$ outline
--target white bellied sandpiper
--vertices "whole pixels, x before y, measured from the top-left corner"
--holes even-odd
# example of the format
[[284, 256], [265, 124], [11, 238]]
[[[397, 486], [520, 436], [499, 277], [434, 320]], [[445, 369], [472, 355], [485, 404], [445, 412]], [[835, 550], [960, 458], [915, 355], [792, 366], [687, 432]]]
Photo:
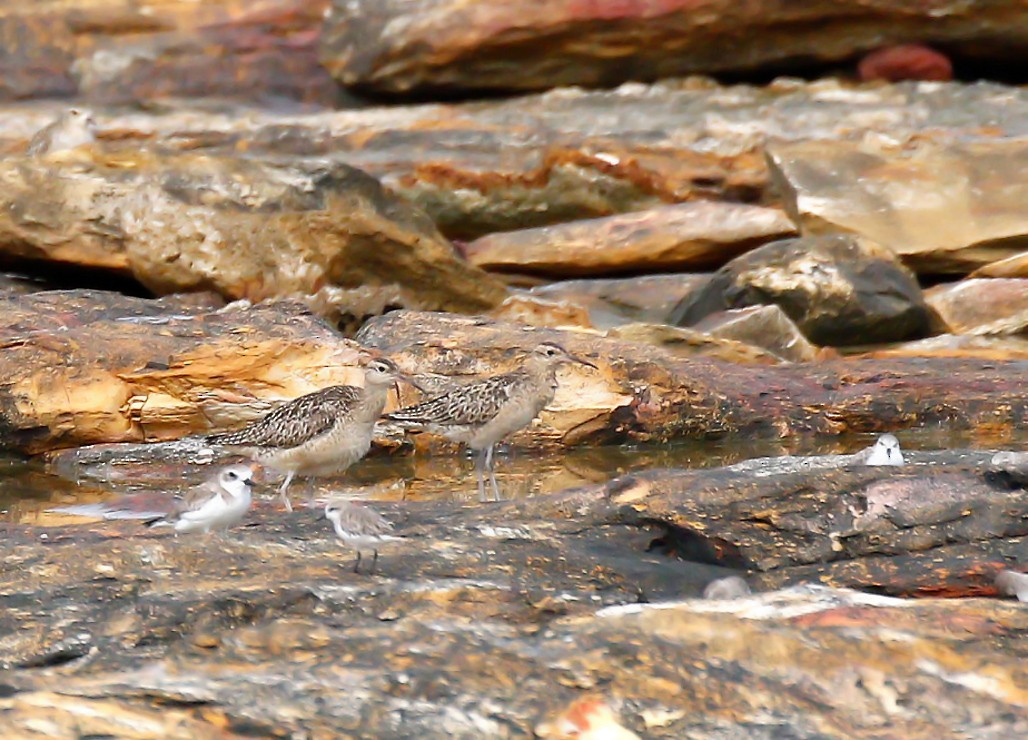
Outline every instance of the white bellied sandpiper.
[[250, 508], [252, 498], [253, 472], [249, 466], [238, 464], [225, 467], [203, 483], [188, 492], [168, 515], [148, 522], [148, 526], [172, 526], [176, 533], [210, 532], [214, 530], [226, 529], [239, 522]]
[[873, 466], [900, 466], [904, 465], [904, 458], [900, 446], [899, 440], [893, 435], [888, 433], [880, 436], [872, 448], [870, 454], [865, 462], [866, 465]]
[[72, 108], [59, 116], [52, 122], [40, 130], [32, 137], [27, 150], [28, 155], [39, 155], [72, 149], [94, 141], [95, 137], [96, 124], [90, 112], [79, 108]]
[[332, 522], [336, 535], [341, 542], [354, 548], [358, 555], [352, 572], [358, 572], [362, 550], [372, 549], [373, 553], [372, 573], [378, 558], [378, 547], [384, 543], [404, 539], [392, 534], [393, 525], [376, 511], [351, 501], [336, 499], [328, 502], [325, 509], [325, 517]]
[[557, 388], [556, 371], [563, 364], [573, 362], [596, 368], [593, 363], [573, 355], [554, 342], [543, 342], [533, 349], [519, 368], [511, 372], [487, 378], [454, 388], [430, 400], [386, 414], [385, 418], [410, 428], [423, 429], [469, 446], [476, 454], [476, 465], [479, 499], [485, 501], [484, 473], [488, 471], [494, 497], [499, 498], [493, 463], [494, 446], [510, 434], [530, 424], [553, 399]]

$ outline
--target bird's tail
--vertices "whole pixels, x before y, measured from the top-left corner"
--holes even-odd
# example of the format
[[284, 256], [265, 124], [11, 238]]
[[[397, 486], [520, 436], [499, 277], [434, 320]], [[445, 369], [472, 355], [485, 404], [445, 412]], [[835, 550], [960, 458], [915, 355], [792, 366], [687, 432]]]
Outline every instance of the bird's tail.
[[226, 433], [218, 433], [205, 436], [204, 440], [209, 444], [232, 446], [233, 445], [242, 445], [246, 443], [246, 436], [244, 431], [237, 431]]

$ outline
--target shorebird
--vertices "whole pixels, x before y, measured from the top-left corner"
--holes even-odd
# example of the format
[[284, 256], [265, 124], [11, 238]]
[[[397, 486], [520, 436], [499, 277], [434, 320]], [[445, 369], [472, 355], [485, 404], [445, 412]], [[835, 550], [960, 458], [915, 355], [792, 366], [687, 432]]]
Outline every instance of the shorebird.
[[1028, 601], [1028, 574], [1018, 572], [1010, 570], [1003, 570], [996, 575], [994, 582], [997, 589], [1001, 595], [1015, 596], [1019, 601], [1024, 602]]
[[479, 499], [485, 502], [484, 474], [488, 471], [494, 497], [499, 500], [499, 493], [493, 464], [494, 446], [510, 434], [530, 424], [553, 399], [557, 388], [556, 371], [563, 364], [574, 362], [596, 368], [593, 363], [573, 355], [554, 342], [543, 342], [533, 349], [519, 368], [511, 372], [491, 377], [454, 388], [427, 401], [386, 414], [385, 418], [409, 428], [422, 429], [468, 445], [476, 454], [476, 465]]
[[148, 526], [172, 526], [176, 533], [209, 532], [213, 530], [226, 529], [239, 522], [250, 508], [253, 481], [251, 468], [245, 465], [235, 464], [224, 468], [206, 481], [188, 492], [166, 516], [148, 522]]
[[313, 476], [340, 473], [364, 457], [370, 448], [374, 425], [381, 415], [386, 402], [389, 388], [402, 378], [418, 387], [413, 381], [390, 361], [382, 358], [372, 358], [365, 364], [365, 384], [364, 388], [345, 385], [330, 386], [289, 401], [255, 422], [237, 432], [209, 435], [206, 439], [209, 443], [233, 449], [261, 464], [285, 473], [286, 477], [279, 491], [288, 512], [293, 510], [287, 495], [288, 488], [295, 475]]
[[353, 502], [339, 499], [330, 501], [325, 507], [325, 517], [332, 522], [336, 535], [341, 542], [354, 548], [358, 555], [352, 572], [357, 573], [361, 562], [361, 550], [373, 549], [372, 573], [377, 563], [378, 547], [385, 542], [400, 540], [404, 538], [391, 534], [394, 525], [377, 512]]
[[893, 434], [883, 434], [877, 440], [864, 464], [871, 466], [900, 466], [904, 465], [904, 460], [898, 439]]
[[32, 155], [46, 154], [58, 151], [71, 149], [95, 141], [96, 124], [90, 112], [86, 110], [77, 108], [71, 108], [35, 134], [31, 140], [26, 153]]
[[713, 580], [707, 584], [703, 592], [703, 598], [713, 600], [732, 599], [741, 598], [750, 595], [752, 592], [748, 584], [741, 576], [734, 575]]

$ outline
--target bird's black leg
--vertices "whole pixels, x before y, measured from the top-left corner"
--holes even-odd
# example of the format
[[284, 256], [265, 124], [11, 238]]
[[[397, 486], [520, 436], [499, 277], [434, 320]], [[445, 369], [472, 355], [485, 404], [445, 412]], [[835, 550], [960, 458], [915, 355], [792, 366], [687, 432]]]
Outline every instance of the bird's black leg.
[[357, 549], [357, 556], [353, 571], [354, 573], [358, 573], [361, 560], [361, 551]]
[[374, 551], [373, 562], [372, 566], [371, 573], [374, 573], [377, 564], [378, 552], [376, 548]]

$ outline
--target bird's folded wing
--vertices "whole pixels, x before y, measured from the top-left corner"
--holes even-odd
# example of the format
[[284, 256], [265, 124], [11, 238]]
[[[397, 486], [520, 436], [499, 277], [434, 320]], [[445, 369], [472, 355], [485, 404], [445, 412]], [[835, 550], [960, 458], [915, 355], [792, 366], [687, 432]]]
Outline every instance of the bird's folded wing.
[[509, 398], [518, 381], [518, 377], [512, 374], [490, 377], [455, 389], [428, 401], [387, 414], [387, 418], [400, 422], [445, 426], [449, 425], [456, 426], [483, 424], [494, 418]]
[[344, 415], [358, 403], [361, 389], [349, 386], [333, 386], [300, 397], [278, 407], [264, 417], [241, 430], [233, 433], [212, 435], [207, 438], [210, 443], [254, 447], [290, 448], [298, 446], [327, 431], [340, 415]]

